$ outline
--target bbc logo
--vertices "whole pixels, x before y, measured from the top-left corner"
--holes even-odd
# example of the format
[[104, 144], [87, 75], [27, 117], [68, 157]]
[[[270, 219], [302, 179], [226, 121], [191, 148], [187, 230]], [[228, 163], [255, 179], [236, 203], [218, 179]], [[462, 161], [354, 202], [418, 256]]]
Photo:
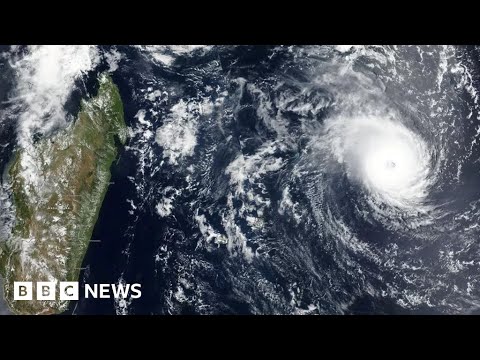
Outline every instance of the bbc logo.
[[[56, 300], [56, 282], [36, 282], [36, 300]], [[60, 300], [79, 300], [79, 289], [78, 282], [60, 282], [59, 285]], [[33, 286], [32, 282], [14, 282], [14, 300], [24, 300], [29, 301], [33, 300]]]

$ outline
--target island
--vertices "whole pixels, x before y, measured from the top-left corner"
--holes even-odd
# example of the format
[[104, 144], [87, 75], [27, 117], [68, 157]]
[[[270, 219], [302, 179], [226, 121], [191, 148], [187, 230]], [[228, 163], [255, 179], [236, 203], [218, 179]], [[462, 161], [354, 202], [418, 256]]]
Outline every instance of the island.
[[14, 313], [23, 314], [51, 314], [63, 312], [68, 306], [68, 301], [60, 301], [57, 293], [56, 301], [37, 301], [34, 296], [32, 301], [13, 301], [13, 281], [78, 281], [81, 265], [111, 179], [111, 167], [118, 155], [119, 146], [124, 145], [127, 137], [127, 130], [124, 118], [123, 104], [117, 87], [108, 74], [101, 74], [98, 79], [99, 85], [97, 94], [92, 98], [82, 100], [78, 116], [65, 128], [50, 136], [37, 139], [31, 147], [17, 149], [8, 168], [7, 177], [11, 185], [11, 192], [15, 209], [15, 223], [10, 238], [0, 243], [0, 274], [4, 280], [5, 301]]

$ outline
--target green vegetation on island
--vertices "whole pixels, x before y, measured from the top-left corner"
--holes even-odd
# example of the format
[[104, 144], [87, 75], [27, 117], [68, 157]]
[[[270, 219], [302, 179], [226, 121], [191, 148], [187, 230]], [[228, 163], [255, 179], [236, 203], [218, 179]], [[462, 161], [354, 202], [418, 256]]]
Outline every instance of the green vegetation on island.
[[69, 303], [64, 301], [43, 301], [22, 301], [13, 301], [13, 281], [77, 281], [82, 261], [92, 234], [105, 195], [111, 178], [110, 168], [117, 156], [116, 137], [122, 145], [126, 140], [127, 132], [123, 112], [123, 106], [118, 89], [109, 76], [104, 74], [99, 77], [99, 89], [96, 97], [83, 101], [77, 119], [66, 128], [49, 137], [42, 138], [31, 147], [19, 149], [15, 154], [8, 171], [15, 208], [16, 220], [11, 237], [8, 241], [0, 243], [0, 273], [5, 281], [5, 299], [13, 311], [24, 314], [57, 313], [65, 310]]

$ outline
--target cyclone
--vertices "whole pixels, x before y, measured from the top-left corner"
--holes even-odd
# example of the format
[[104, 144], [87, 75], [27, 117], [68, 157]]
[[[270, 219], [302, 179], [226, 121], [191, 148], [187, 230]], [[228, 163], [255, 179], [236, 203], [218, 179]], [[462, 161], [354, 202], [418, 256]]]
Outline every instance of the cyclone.
[[[478, 107], [473, 74], [467, 70], [465, 57], [463, 67], [454, 56], [456, 48], [437, 48], [437, 66], [429, 78], [424, 67], [416, 69], [406, 54], [399, 56], [407, 48], [393, 49], [381, 62], [378, 51], [368, 51], [364, 48], [352, 50], [345, 56], [321, 64], [311, 73], [316, 89], [332, 100], [324, 117], [310, 128], [311, 135], [304, 150], [294, 163], [292, 172], [283, 179], [291, 197], [295, 194], [298, 202], [307, 201], [311, 205], [308, 224], [298, 222], [299, 226], [319, 234], [316, 244], [324, 262], [329, 264], [329, 289], [338, 287], [340, 292], [333, 296], [351, 311], [361, 311], [367, 301], [372, 307], [376, 298], [393, 300], [395, 311], [401, 312], [407, 309], [422, 313], [475, 311], [478, 302], [475, 294], [477, 266], [475, 262], [478, 195], [475, 184], [478, 173], [475, 166], [478, 122], [474, 117]], [[377, 70], [374, 75], [364, 70], [366, 64]], [[354, 293], [363, 294], [356, 301]]]
[[[379, 45], [301, 46], [106, 46], [76, 47], [11, 49], [0, 58], [6, 65], [9, 90], [0, 108], [0, 160], [7, 165], [13, 148], [35, 144], [35, 137], [49, 136], [70, 122], [79, 96], [96, 94], [92, 83], [101, 71], [107, 71], [120, 90], [129, 137], [112, 169], [112, 179], [92, 237], [102, 240], [102, 247], [90, 246], [83, 263], [82, 282], [131, 283], [142, 281], [142, 298], [107, 304], [81, 299], [72, 313], [168, 314], [480, 314], [480, 46]], [[15, 218], [7, 181], [0, 190], [0, 237], [7, 237]]]
[[360, 116], [349, 119], [342, 118], [329, 120], [325, 130], [325, 143], [331, 146], [334, 155], [339, 163], [344, 163], [346, 172], [351, 179], [360, 181], [376, 200], [382, 201], [391, 206], [403, 209], [421, 206], [433, 181], [432, 167], [432, 151], [422, 138], [407, 128], [397, 119], [384, 118], [373, 116]]

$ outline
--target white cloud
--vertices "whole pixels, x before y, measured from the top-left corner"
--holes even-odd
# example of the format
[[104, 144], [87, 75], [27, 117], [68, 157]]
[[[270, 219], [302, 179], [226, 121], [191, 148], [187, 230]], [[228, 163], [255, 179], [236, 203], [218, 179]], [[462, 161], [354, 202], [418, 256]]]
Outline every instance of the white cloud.
[[196, 136], [198, 123], [194, 113], [198, 111], [198, 105], [194, 103], [187, 103], [181, 100], [171, 108], [171, 113], [162, 127], [157, 130], [156, 137], [156, 141], [163, 149], [163, 157], [168, 158], [169, 164], [178, 164], [178, 159], [184, 157], [193, 155], [195, 146], [197, 145], [197, 140]]
[[225, 173], [230, 176], [230, 185], [236, 185], [236, 195], [245, 193], [244, 182], [253, 183], [265, 174], [280, 170], [284, 165], [282, 158], [274, 156], [277, 149], [276, 143], [270, 142], [272, 143], [267, 143], [258, 151], [255, 154], [247, 156], [242, 154], [238, 155], [226, 168]]
[[18, 126], [18, 136], [20, 145], [26, 148], [31, 142], [32, 136], [36, 131], [47, 132], [56, 126], [65, 123], [65, 115], [64, 106], [72, 90], [75, 80], [92, 68], [99, 62], [98, 48], [91, 46], [35, 45], [28, 47], [27, 52], [23, 54], [17, 53], [14, 48], [11, 59], [11, 64], [16, 74], [15, 101], [19, 101], [23, 106], [23, 110], [20, 115]]
[[180, 194], [180, 190], [174, 188], [170, 186], [167, 186], [162, 192], [163, 196], [159, 203], [157, 204], [156, 208], [157, 212], [160, 216], [161, 217], [166, 217], [170, 215], [171, 214], [174, 207], [174, 201], [176, 197]]
[[201, 45], [137, 45], [136, 48], [141, 50], [144, 53], [150, 56], [154, 60], [163, 64], [169, 66], [173, 63], [176, 57], [182, 55], [187, 55], [195, 50], [202, 49], [207, 52], [213, 46]]
[[109, 66], [109, 71], [112, 72], [116, 71], [118, 68], [118, 64], [122, 58], [122, 54], [116, 49], [113, 49], [108, 52], [104, 53], [104, 56]]
[[207, 244], [213, 241], [213, 242], [217, 244], [225, 244], [229, 241], [227, 238], [215, 230], [208, 222], [204, 214], [198, 216], [198, 209], [194, 218], [196, 220], [201, 233]]

